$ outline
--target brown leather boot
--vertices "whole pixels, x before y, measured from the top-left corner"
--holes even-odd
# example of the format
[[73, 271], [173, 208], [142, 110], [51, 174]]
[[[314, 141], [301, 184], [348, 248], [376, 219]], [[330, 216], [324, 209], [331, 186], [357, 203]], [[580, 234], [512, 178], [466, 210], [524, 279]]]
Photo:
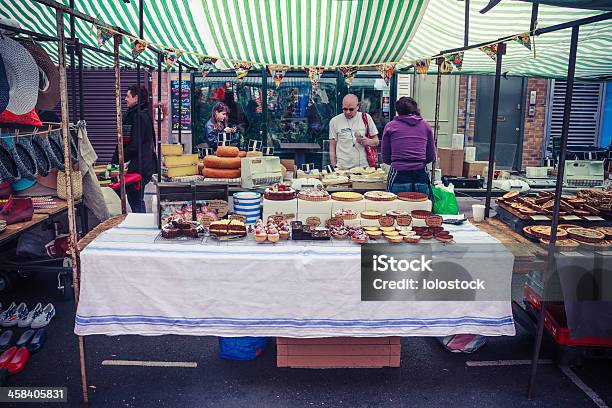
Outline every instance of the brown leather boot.
[[17, 197], [11, 195], [9, 199], [0, 212], [0, 219], [5, 220], [8, 225], [20, 222], [31, 221], [34, 211], [32, 201], [30, 197]]

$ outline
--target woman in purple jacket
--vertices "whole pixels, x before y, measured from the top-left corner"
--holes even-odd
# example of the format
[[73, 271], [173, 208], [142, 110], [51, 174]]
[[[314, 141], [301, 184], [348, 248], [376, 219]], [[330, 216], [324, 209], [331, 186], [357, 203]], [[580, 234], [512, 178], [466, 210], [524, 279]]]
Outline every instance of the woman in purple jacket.
[[397, 116], [385, 126], [382, 138], [382, 156], [383, 162], [391, 165], [386, 190], [394, 193], [405, 192], [421, 192], [431, 196], [430, 179], [425, 166], [429, 163], [435, 161], [436, 157], [435, 144], [432, 130], [429, 124], [421, 117], [416, 101], [409, 97], [402, 97], [396, 103]]

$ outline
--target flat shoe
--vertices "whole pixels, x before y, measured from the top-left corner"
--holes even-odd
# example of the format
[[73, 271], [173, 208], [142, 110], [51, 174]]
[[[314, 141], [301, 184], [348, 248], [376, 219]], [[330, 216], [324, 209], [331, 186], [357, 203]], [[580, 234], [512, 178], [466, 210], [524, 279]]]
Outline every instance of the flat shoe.
[[9, 363], [17, 352], [17, 347], [13, 346], [8, 349], [0, 355], [0, 368], [4, 368], [8, 366]]
[[20, 347], [17, 351], [9, 363], [7, 367], [9, 372], [9, 375], [13, 375], [20, 372], [24, 369], [26, 364], [29, 359], [29, 350], [25, 347]]
[[26, 331], [19, 337], [19, 338], [16, 343], [16, 347], [24, 347], [31, 340], [34, 335], [35, 331], [31, 329]]
[[0, 352], [1, 352], [7, 349], [10, 345], [13, 333], [11, 330], [7, 330], [0, 335]]
[[46, 340], [47, 336], [47, 329], [43, 328], [36, 331], [31, 340], [26, 346], [31, 354], [35, 353], [40, 350], [43, 346]]

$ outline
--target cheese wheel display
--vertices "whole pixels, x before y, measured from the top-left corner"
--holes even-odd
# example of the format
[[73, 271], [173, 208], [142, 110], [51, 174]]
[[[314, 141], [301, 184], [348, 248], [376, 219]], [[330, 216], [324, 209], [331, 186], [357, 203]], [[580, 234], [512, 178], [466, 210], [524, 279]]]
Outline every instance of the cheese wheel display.
[[208, 168], [208, 167], [216, 169], [240, 169], [241, 165], [241, 161], [240, 157], [220, 157], [209, 155], [204, 158], [204, 166]]
[[202, 173], [204, 177], [209, 178], [234, 179], [241, 177], [241, 169], [220, 169], [205, 167]]
[[238, 147], [232, 146], [219, 146], [216, 151], [216, 155], [219, 157], [228, 157], [232, 158], [240, 156], [239, 155], [239, 151]]

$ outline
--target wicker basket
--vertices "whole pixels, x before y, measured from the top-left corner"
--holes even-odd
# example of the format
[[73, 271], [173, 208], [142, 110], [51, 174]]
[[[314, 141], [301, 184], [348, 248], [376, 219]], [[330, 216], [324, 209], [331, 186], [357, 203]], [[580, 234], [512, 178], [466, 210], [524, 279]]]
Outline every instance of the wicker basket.
[[[83, 192], [82, 175], [80, 171], [72, 171], [71, 177], [72, 185], [72, 195], [74, 199], [78, 200], [82, 198]], [[57, 180], [57, 195], [60, 199], [67, 200], [68, 196], [66, 187], [66, 173], [62, 171], [58, 171]]]

